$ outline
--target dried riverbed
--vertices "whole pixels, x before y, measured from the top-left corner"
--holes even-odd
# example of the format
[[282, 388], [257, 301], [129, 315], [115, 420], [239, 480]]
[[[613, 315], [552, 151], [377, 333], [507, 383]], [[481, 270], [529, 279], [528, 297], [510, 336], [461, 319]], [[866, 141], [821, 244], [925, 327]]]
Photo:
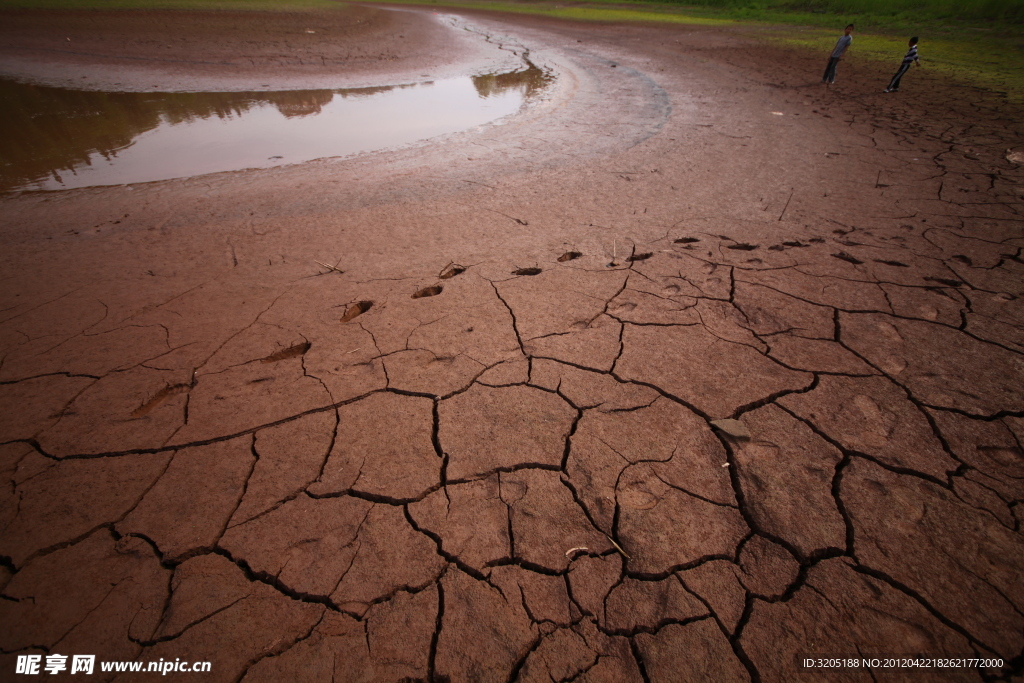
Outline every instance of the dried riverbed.
[[[341, 88], [388, 71], [438, 74], [523, 58], [559, 74], [545, 97], [504, 122], [404, 148], [354, 157], [124, 186], [5, 194], [0, 215], [0, 472], [0, 645], [5, 672], [20, 654], [96, 654], [100, 660], [210, 660], [213, 680], [793, 680], [802, 655], [925, 653], [990, 657], [1020, 674], [1024, 641], [1024, 454], [1024, 172], [1006, 156], [1020, 150], [1022, 112], [995, 93], [943, 81], [923, 68], [908, 75], [899, 97], [880, 94], [886, 75], [850, 56], [831, 91], [819, 86], [822, 57], [772, 48], [739, 30], [576, 23], [485, 14], [465, 15], [467, 43], [447, 39], [452, 28], [414, 14], [374, 20], [372, 41], [351, 23], [370, 15], [287, 15], [275, 22], [181, 15], [22, 14], [4, 23], [0, 56], [9, 70], [56, 85], [85, 73], [173, 90], [203, 84]], [[369, 45], [394, 46], [393, 60], [372, 58]], [[978, 680], [978, 671], [941, 671], [949, 679]], [[61, 41], [91, 45], [72, 54]]]

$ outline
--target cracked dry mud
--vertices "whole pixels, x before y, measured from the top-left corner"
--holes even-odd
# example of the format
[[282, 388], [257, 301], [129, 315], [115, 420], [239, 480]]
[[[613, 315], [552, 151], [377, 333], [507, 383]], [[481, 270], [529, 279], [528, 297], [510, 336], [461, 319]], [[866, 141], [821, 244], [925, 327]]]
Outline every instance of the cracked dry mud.
[[[722, 29], [594, 25], [479, 14], [465, 20], [490, 46], [529, 55], [559, 77], [550, 93], [510, 121], [406, 149], [355, 158], [141, 185], [4, 196], [0, 352], [0, 678], [8, 680], [16, 653], [93, 653], [103, 660], [209, 660], [215, 681], [792, 681], [798, 654], [927, 653], [1001, 658], [1004, 669], [942, 671], [938, 680], [1012, 679], [1024, 664], [1024, 171], [1005, 156], [1019, 145], [1024, 111], [998, 94], [948, 81], [922, 68], [897, 98], [876, 94], [889, 72], [851, 58], [830, 92], [814, 83], [822, 57], [773, 48], [749, 34]], [[904, 672], [858, 670], [823, 675], [828, 680], [909, 680]], [[292, 68], [277, 78], [323, 80], [329, 73]]]

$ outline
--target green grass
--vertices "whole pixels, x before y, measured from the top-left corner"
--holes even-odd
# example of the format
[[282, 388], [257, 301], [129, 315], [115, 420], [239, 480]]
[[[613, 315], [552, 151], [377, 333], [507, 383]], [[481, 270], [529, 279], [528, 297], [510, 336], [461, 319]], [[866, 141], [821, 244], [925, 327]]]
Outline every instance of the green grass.
[[[1024, 101], [1024, 0], [680, 0], [495, 0], [402, 0], [402, 4], [478, 9], [539, 15], [582, 21], [609, 22], [645, 22], [732, 27], [781, 44], [823, 52], [829, 50], [847, 22], [857, 24], [851, 57], [897, 65], [905, 50], [908, 35], [919, 35], [923, 66], [952, 78], [1006, 92], [1013, 100]], [[0, 8], [91, 9], [164, 9], [309, 10], [338, 8], [343, 5], [333, 0], [0, 0]]]
[[47, 9], [64, 10], [127, 9], [170, 9], [193, 10], [276, 10], [280, 11], [329, 9], [341, 7], [340, 3], [333, 0], [0, 0], [0, 9]]

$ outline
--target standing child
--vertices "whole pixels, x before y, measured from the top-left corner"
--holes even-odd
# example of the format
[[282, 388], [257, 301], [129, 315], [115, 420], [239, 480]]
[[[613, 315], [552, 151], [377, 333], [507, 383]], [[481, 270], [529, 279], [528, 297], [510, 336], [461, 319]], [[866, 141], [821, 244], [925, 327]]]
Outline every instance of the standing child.
[[839, 38], [833, 51], [832, 52], [823, 77], [822, 82], [828, 84], [835, 84], [836, 69], [838, 62], [843, 56], [846, 50], [852, 42], [852, 33], [854, 29], [854, 25], [850, 24], [845, 27], [844, 35]]
[[901, 79], [914, 62], [920, 67], [920, 63], [917, 50], [918, 37], [912, 37], [909, 41], [909, 49], [902, 61], [901, 66], [891, 80], [888, 86], [883, 92], [888, 93], [898, 91]]

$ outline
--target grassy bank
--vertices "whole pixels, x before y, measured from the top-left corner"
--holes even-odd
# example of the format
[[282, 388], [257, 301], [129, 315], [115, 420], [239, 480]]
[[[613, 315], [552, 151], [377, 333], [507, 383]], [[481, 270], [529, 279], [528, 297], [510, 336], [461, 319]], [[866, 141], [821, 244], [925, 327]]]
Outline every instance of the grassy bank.
[[[910, 34], [921, 36], [920, 52], [925, 66], [957, 80], [969, 82], [1007, 93], [1014, 101], [1024, 101], [1024, 0], [692, 0], [652, 2], [645, 0], [402, 0], [401, 4], [475, 9], [534, 14], [581, 21], [616, 22], [646, 22], [730, 27], [754, 33], [770, 41], [821, 52], [829, 50], [847, 22], [857, 24], [852, 58], [898, 64]], [[175, 9], [298, 10], [338, 8], [336, 0], [0, 0], [0, 8], [75, 9]]]
[[118, 10], [123, 9], [169, 9], [192, 10], [238, 10], [242, 11], [261, 10], [300, 10], [337, 8], [340, 4], [333, 0], [0, 0], [0, 10], [7, 9], [89, 10], [104, 9]]
[[[909, 35], [919, 35], [923, 66], [962, 82], [967, 82], [1003, 92], [1014, 101], [1024, 102], [1024, 23], [986, 19], [990, 16], [1016, 16], [1017, 9], [1024, 9], [1024, 0], [968, 0], [960, 4], [942, 0], [894, 0], [885, 3], [874, 0], [806, 0], [792, 10], [793, 0], [742, 4], [727, 0], [686, 0], [686, 5], [669, 2], [606, 0], [569, 1], [539, 0], [484, 2], [477, 0], [403, 0], [402, 4], [471, 8], [534, 14], [585, 21], [612, 22], [646, 22], [725, 26], [751, 33], [769, 41], [824, 53], [830, 50], [848, 22], [856, 25], [853, 59], [875, 61], [896, 67], [905, 52]], [[958, 12], [970, 15], [974, 20], [950, 18]], [[849, 7], [849, 13], [837, 14], [830, 8]]]

